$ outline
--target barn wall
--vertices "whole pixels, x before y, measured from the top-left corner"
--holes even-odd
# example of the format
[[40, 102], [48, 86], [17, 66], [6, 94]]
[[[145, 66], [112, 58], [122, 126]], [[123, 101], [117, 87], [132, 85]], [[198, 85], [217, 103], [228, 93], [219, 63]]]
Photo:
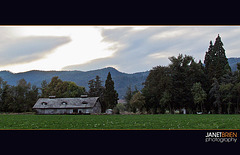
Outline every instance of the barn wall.
[[92, 113], [96, 114], [100, 114], [101, 112], [101, 107], [100, 102], [97, 102], [95, 106], [93, 107], [92, 112]]
[[44, 109], [36, 109], [38, 115], [39, 114], [44, 114]]
[[36, 109], [38, 114], [72, 114], [73, 113], [73, 109]]
[[[73, 113], [73, 109], [36, 109], [37, 113], [40, 114], [71, 114]], [[79, 109], [81, 108], [77, 109], [78, 114], [79, 112], [80, 114], [80, 112], [84, 114], [100, 114], [101, 112], [101, 105], [99, 101], [98, 101], [93, 108]]]
[[69, 114], [73, 113], [73, 109], [56, 109], [58, 110], [54, 113], [61, 114]]
[[80, 113], [88, 114], [92, 113], [92, 108], [87, 108], [89, 109], [80, 109], [78, 110], [82, 112]]

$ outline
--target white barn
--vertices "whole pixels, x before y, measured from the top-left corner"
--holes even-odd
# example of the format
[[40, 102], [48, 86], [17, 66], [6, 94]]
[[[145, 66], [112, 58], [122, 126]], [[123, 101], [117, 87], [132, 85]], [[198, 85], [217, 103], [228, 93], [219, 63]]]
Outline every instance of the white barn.
[[47, 98], [39, 98], [35, 105], [33, 107], [37, 112], [37, 114], [97, 114], [101, 113], [101, 105], [99, 99], [99, 97], [89, 97], [83, 96], [85, 97], [77, 98], [57, 98], [53, 97]]

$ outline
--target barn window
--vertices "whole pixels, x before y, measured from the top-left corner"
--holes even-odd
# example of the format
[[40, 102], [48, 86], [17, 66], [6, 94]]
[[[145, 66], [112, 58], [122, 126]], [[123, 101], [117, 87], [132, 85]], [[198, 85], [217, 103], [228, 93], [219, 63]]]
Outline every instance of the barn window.
[[46, 102], [42, 102], [42, 105], [47, 105], [47, 103]]
[[88, 102], [84, 101], [83, 100], [82, 104], [88, 104]]
[[66, 102], [62, 102], [62, 105], [67, 105], [67, 103]]

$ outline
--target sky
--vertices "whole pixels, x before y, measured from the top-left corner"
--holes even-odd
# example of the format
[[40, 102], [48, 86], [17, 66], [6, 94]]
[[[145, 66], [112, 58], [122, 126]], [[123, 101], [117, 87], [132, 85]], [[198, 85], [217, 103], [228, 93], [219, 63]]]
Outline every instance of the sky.
[[149, 70], [158, 65], [165, 66], [170, 63], [168, 58], [172, 56], [177, 56], [180, 54], [192, 55], [196, 61], [204, 61], [204, 57], [209, 45], [210, 39], [214, 43], [218, 34], [220, 35], [226, 52], [226, 57], [240, 57], [240, 26], [0, 26], [0, 70], [7, 70], [16, 73], [34, 70], [76, 70], [85, 71], [99, 69], [107, 67], [113, 67], [122, 72], [129, 73], [141, 72]]

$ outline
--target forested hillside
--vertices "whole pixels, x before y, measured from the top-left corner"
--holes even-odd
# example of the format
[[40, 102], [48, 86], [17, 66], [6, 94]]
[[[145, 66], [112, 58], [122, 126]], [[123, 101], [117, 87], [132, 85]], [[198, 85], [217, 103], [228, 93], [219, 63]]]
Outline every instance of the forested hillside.
[[228, 62], [230, 67], [231, 67], [232, 72], [237, 71], [237, 63], [240, 63], [240, 58], [235, 58], [231, 57], [233, 58], [228, 58]]
[[32, 85], [36, 85], [37, 87], [41, 87], [41, 83], [44, 79], [45, 80], [49, 83], [54, 76], [58, 76], [61, 80], [66, 81], [70, 81], [75, 82], [78, 86], [82, 86], [86, 88], [87, 91], [88, 89], [88, 81], [95, 78], [97, 75], [102, 79], [99, 79], [103, 81], [103, 86], [108, 74], [108, 72], [110, 72], [115, 83], [115, 87], [119, 95], [119, 98], [122, 99], [125, 94], [126, 91], [128, 86], [131, 85], [133, 89], [136, 86], [139, 90], [143, 88], [142, 84], [146, 79], [149, 73], [148, 71], [131, 74], [128, 74], [120, 72], [114, 68], [110, 67], [102, 69], [89, 71], [85, 72], [81, 71], [30, 71], [21, 73], [17, 73], [15, 74], [8, 71], [1, 71], [0, 73], [0, 77], [10, 85], [16, 85], [17, 83], [20, 79], [25, 79], [28, 83], [29, 81]]

